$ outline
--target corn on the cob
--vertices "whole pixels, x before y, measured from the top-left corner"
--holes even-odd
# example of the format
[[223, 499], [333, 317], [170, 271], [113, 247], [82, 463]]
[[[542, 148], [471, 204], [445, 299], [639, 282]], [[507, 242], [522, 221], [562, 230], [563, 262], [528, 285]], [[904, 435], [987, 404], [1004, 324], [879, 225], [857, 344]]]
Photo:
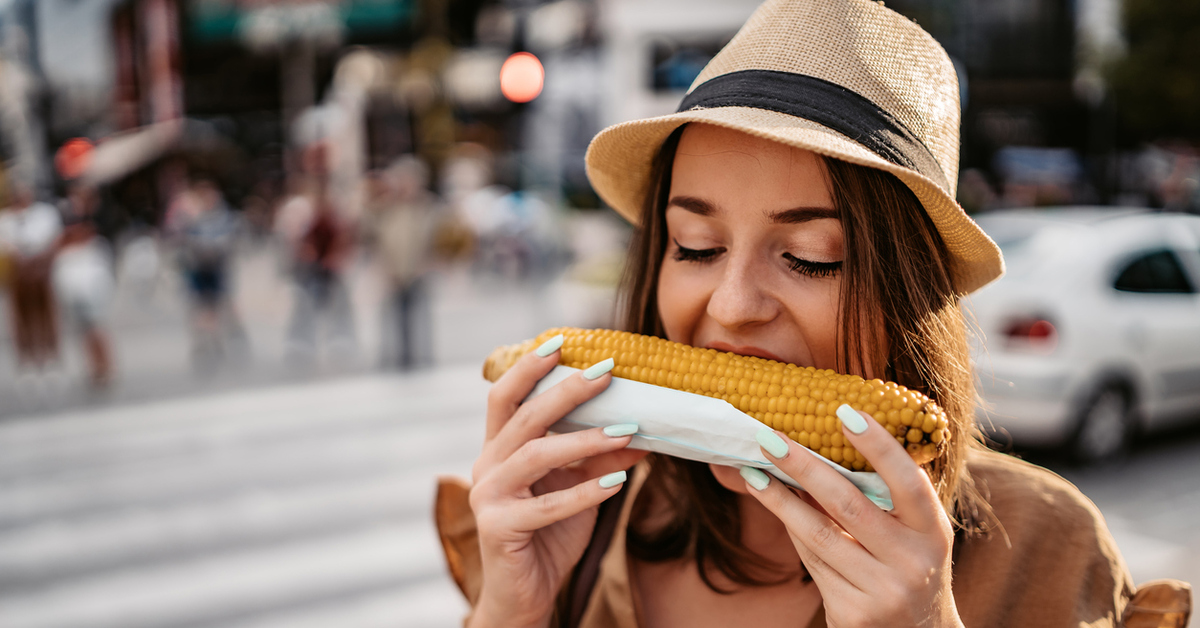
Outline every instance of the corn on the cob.
[[944, 450], [950, 435], [946, 413], [925, 395], [891, 382], [782, 363], [771, 360], [693, 347], [655, 337], [618, 331], [559, 328], [549, 330], [525, 343], [497, 348], [484, 364], [484, 377], [493, 382], [521, 357], [560, 332], [564, 337], [559, 364], [581, 369], [611, 356], [615, 361], [614, 376], [721, 399], [835, 463], [852, 470], [872, 470], [864, 457], [844, 440], [836, 409], [844, 402], [871, 415], [900, 442], [919, 465], [931, 461]]

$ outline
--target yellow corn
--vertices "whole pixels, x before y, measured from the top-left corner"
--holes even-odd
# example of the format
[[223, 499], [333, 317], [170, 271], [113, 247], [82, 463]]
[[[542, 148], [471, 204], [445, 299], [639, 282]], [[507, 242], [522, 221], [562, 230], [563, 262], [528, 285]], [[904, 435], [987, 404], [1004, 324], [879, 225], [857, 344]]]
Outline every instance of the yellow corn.
[[834, 412], [844, 402], [871, 415], [900, 442], [919, 465], [933, 460], [945, 447], [950, 435], [946, 413], [925, 395], [897, 384], [763, 359], [693, 347], [655, 337], [618, 331], [559, 328], [549, 330], [525, 343], [497, 348], [484, 364], [484, 377], [494, 382], [521, 357], [560, 332], [564, 337], [559, 364], [582, 369], [611, 356], [615, 360], [614, 376], [724, 400], [767, 425], [787, 434], [791, 439], [847, 469], [871, 471], [871, 465], [843, 438], [841, 423]]

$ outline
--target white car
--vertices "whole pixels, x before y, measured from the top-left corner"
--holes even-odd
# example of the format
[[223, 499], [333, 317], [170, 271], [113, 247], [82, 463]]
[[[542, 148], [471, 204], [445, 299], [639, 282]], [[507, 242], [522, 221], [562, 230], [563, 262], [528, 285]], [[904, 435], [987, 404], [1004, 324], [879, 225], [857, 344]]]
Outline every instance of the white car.
[[982, 336], [973, 356], [982, 399], [977, 415], [984, 430], [1019, 445], [1044, 447], [1063, 445], [1076, 460], [1087, 463], [1110, 458], [1123, 452], [1137, 433], [1200, 418], [1200, 216], [1101, 207], [995, 211], [976, 217], [981, 227], [1002, 247], [1009, 271], [1003, 278], [964, 301]]

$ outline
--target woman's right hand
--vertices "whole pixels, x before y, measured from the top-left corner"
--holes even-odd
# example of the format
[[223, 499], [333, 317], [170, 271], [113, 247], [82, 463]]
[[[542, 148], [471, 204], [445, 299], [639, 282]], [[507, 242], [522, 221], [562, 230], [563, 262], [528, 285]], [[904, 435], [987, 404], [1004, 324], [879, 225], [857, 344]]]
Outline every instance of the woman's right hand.
[[533, 399], [522, 403], [540, 380], [556, 366], [561, 336], [544, 343], [542, 349], [525, 355], [494, 384], [488, 396], [486, 436], [482, 452], [474, 466], [470, 503], [476, 519], [482, 558], [483, 584], [472, 621], [474, 628], [496, 625], [509, 627], [548, 626], [556, 596], [586, 548], [594, 528], [599, 504], [619, 491], [624, 471], [645, 456], [645, 452], [625, 449], [637, 425], [606, 427], [611, 437], [599, 428], [565, 434], [547, 435], [548, 428], [574, 408], [605, 390], [611, 381], [609, 360], [564, 380]]

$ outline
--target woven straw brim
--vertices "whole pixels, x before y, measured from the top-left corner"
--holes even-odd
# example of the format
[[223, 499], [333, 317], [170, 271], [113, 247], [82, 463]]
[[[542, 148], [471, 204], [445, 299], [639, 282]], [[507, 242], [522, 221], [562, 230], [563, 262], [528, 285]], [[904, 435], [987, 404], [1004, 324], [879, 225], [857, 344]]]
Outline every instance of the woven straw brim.
[[677, 128], [686, 123], [706, 123], [744, 132], [751, 135], [860, 165], [879, 169], [893, 174], [909, 187], [927, 211], [955, 261], [954, 276], [956, 290], [965, 294], [978, 289], [1000, 277], [1005, 269], [1000, 249], [967, 215], [952, 197], [926, 177], [914, 171], [887, 161], [844, 135], [809, 120], [767, 110], [742, 107], [721, 107], [695, 110], [618, 124], [605, 129], [592, 140], [586, 155], [587, 172], [594, 189], [603, 200], [633, 224], [638, 224], [650, 182], [652, 163], [665, 139]]

